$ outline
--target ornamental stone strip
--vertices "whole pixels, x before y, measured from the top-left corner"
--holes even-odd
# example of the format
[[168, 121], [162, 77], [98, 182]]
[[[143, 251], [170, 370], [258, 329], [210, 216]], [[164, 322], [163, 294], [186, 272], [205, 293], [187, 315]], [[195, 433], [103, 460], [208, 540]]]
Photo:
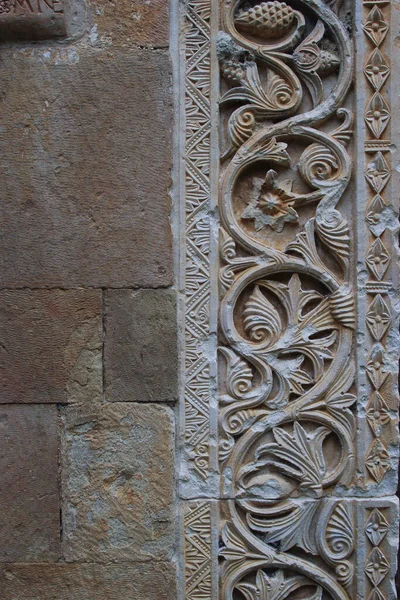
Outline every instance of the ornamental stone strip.
[[[181, 317], [185, 320], [186, 336], [182, 335], [181, 444], [179, 484], [181, 503], [181, 600], [275, 600], [296, 597], [377, 600], [395, 599], [394, 581], [398, 550], [397, 481], [398, 441], [398, 277], [397, 244], [398, 218], [397, 119], [399, 104], [395, 68], [398, 57], [399, 4], [388, 0], [315, 0], [256, 2], [193, 0], [180, 7], [181, 45], [175, 61], [181, 101], [177, 109], [177, 143], [182, 161], [176, 171], [180, 200]], [[218, 377], [214, 368], [218, 344]], [[213, 453], [218, 446], [218, 465]]]

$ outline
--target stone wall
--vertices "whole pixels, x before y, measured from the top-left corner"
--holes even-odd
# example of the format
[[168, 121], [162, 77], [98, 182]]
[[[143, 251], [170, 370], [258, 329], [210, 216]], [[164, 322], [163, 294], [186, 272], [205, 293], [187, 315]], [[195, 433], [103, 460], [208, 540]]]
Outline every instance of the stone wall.
[[0, 49], [1, 73], [0, 177], [1, 217], [0, 258], [0, 439], [0, 597], [4, 600], [104, 600], [107, 596], [116, 600], [175, 600], [175, 555], [174, 460], [175, 428], [174, 405], [177, 395], [176, 319], [169, 195], [172, 159], [172, 75], [169, 48], [169, 8], [166, 0], [73, 0], [65, 3], [66, 38], [33, 41], [28, 34], [4, 42]]

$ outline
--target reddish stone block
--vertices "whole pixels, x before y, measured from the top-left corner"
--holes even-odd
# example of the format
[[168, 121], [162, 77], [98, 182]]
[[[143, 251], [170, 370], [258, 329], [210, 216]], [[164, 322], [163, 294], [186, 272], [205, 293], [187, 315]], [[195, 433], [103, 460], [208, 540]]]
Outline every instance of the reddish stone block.
[[[30, 406], [15, 405], [0, 407], [0, 562], [18, 562], [57, 561], [60, 555], [60, 515], [58, 474], [57, 408], [53, 406]], [[0, 592], [0, 597], [5, 600], [7, 595]]]
[[168, 47], [169, 39], [169, 2], [165, 0], [116, 0], [112, 1], [106, 0], [90, 0], [93, 13], [93, 19], [97, 25], [100, 39], [103, 34], [111, 41], [112, 45], [124, 48], [135, 45], [153, 47]]
[[0, 136], [0, 195], [1, 199], [0, 288], [38, 287], [162, 287], [171, 285], [173, 277], [169, 194], [172, 138], [171, 67], [168, 51], [137, 50], [126, 53], [83, 50], [79, 47], [66, 49], [3, 50], [1, 57], [3, 114]]
[[0, 403], [51, 403], [82, 402], [99, 398], [102, 393], [102, 313], [101, 290], [9, 290], [0, 292]]
[[0, 568], [0, 597], [4, 600], [101, 600], [109, 599], [116, 600], [176, 600], [175, 569], [174, 564], [155, 562], [150, 563], [126, 563], [122, 565], [70, 564], [38, 564], [34, 565], [18, 564], [7, 564]]

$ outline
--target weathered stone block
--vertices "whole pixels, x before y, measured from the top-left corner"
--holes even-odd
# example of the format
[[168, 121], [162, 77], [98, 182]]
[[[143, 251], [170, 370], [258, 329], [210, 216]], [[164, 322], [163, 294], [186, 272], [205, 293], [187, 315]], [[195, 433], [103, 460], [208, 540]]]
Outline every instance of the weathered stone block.
[[43, 403], [48, 402], [61, 403], [77, 401], [82, 402], [100, 397], [102, 390], [102, 309], [101, 290], [10, 290], [0, 292], [0, 357], [0, 403]]
[[169, 560], [174, 548], [173, 500], [174, 480], [173, 455], [174, 450], [172, 412], [169, 408], [155, 405], [114, 403], [90, 408], [63, 407], [62, 416], [63, 423], [62, 446], [63, 526], [63, 551], [67, 561], [86, 561], [91, 562]]
[[145, 564], [104, 565], [88, 564], [68, 564], [4, 565], [0, 570], [0, 595], [3, 600], [103, 600], [107, 598], [114, 600], [176, 600], [176, 594], [174, 576], [175, 570], [173, 564], [153, 562]]
[[2, 72], [3, 117], [0, 135], [0, 166], [2, 174], [0, 184], [2, 233], [0, 241], [0, 286], [5, 287], [156, 287], [170, 285], [172, 281], [172, 262], [168, 188], [170, 183], [171, 145], [171, 125], [170, 62], [168, 52], [139, 50], [121, 54], [111, 51], [98, 53], [77, 47], [73, 49], [27, 49], [3, 51], [1, 64]]
[[111, 401], [171, 401], [177, 398], [177, 333], [175, 292], [171, 290], [142, 290], [138, 291], [122, 290], [106, 291], [105, 316], [106, 329], [105, 340], [105, 370], [107, 399]]
[[165, 0], [120, 0], [112, 2], [105, 0], [91, 0], [90, 4], [94, 13], [92, 18], [96, 21], [98, 35], [100, 39], [104, 36], [115, 46], [125, 48], [136, 45], [154, 47], [168, 47], [169, 39], [169, 2]]
[[[57, 415], [56, 406], [26, 406], [14, 405], [0, 407], [0, 438], [1, 442], [0, 465], [0, 562], [56, 561], [60, 554], [60, 538], [58, 476]], [[0, 597], [5, 600], [7, 596], [0, 592]]]

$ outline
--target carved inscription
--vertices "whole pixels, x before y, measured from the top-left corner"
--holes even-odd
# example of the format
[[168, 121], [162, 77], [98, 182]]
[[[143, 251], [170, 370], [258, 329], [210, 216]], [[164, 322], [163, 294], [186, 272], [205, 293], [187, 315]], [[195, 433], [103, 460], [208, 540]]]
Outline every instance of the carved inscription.
[[63, 0], [0, 0], [0, 41], [15, 40], [33, 40], [64, 36], [66, 31]]
[[13, 15], [32, 14], [40, 14], [51, 13], [58, 14], [63, 13], [63, 5], [62, 0], [0, 0], [0, 16], [4, 18], [8, 14], [11, 18]]

